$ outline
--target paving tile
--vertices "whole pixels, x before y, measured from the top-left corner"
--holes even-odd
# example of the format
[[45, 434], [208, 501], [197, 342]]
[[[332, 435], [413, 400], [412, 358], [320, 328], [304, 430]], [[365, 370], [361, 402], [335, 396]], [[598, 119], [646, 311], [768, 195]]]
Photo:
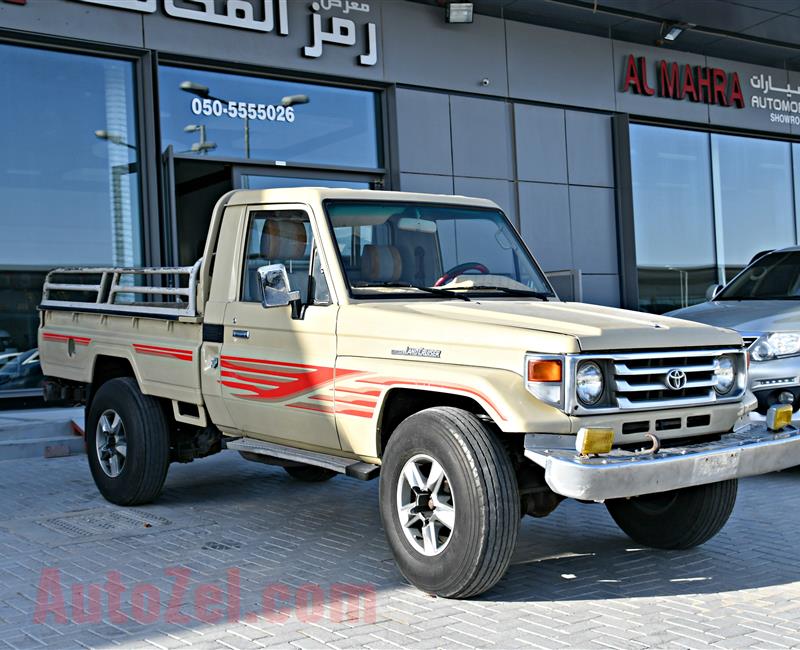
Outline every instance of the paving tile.
[[[128, 510], [109, 505], [96, 492], [83, 457], [0, 461], [0, 632], [0, 648], [258, 648], [443, 648], [465, 647], [604, 648], [689, 648], [800, 647], [800, 570], [794, 549], [800, 532], [800, 469], [742, 481], [734, 514], [725, 529], [705, 546], [680, 553], [639, 548], [619, 531], [602, 506], [565, 502], [548, 519], [524, 519], [509, 574], [490, 592], [468, 602], [432, 598], [405, 584], [390, 557], [377, 510], [377, 484], [339, 478], [319, 485], [294, 482], [280, 469], [246, 462], [228, 453], [191, 464], [172, 467], [162, 497], [154, 504]], [[110, 620], [107, 591], [100, 591], [101, 621], [76, 622], [72, 589], [81, 586], [89, 612], [90, 584], [106, 585], [110, 574], [120, 578], [119, 609], [125, 620]], [[356, 584], [371, 594], [371, 601], [334, 620], [331, 595], [340, 583]], [[59, 593], [44, 592], [43, 570], [57, 570]], [[154, 522], [150, 527], [121, 525], [126, 513]], [[90, 532], [66, 525], [74, 516], [98, 526]], [[37, 602], [47, 610], [44, 623], [36, 622]]]

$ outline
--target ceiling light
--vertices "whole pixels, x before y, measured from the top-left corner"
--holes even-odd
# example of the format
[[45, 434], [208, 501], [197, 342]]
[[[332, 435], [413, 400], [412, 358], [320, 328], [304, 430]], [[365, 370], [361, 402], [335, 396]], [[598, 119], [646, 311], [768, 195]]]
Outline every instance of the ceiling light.
[[673, 42], [684, 32], [694, 26], [692, 24], [680, 22], [681, 23], [665, 23], [662, 28], [665, 33], [662, 40]]
[[446, 5], [446, 22], [451, 23], [473, 23], [473, 2], [448, 2]]

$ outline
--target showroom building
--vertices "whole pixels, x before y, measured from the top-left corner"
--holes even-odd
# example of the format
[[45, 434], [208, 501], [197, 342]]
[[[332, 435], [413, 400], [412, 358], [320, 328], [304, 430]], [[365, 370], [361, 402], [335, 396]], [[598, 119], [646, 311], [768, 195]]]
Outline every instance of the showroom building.
[[[793, 48], [741, 41], [685, 23], [660, 23], [661, 18], [605, 8], [635, 5], [625, 1], [592, 2], [553, 0], [477, 3], [473, 23], [451, 24], [437, 2], [318, 0], [0, 0], [0, 304], [0, 352], [35, 347], [37, 305], [45, 271], [57, 265], [189, 265], [199, 256], [213, 202], [228, 189], [312, 184], [474, 195], [496, 200], [517, 227], [563, 297], [658, 312], [700, 301], [709, 285], [729, 279], [759, 251], [798, 243], [800, 201], [800, 73], [792, 69]], [[675, 28], [679, 38], [656, 45], [656, 36]], [[627, 38], [618, 38], [610, 24], [630, 24]], [[756, 3], [741, 2], [730, 19]], [[763, 63], [783, 56], [777, 68]]]

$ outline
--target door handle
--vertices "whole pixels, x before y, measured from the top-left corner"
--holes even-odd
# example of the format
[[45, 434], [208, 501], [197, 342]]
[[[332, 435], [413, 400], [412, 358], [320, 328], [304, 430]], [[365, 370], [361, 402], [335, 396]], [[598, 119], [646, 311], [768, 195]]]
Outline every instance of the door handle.
[[243, 329], [232, 329], [232, 336], [235, 338], [250, 339], [250, 334], [249, 330]]

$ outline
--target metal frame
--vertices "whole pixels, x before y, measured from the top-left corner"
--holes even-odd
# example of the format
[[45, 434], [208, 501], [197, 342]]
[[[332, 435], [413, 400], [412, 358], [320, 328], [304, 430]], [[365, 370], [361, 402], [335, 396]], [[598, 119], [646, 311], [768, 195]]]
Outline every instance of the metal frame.
[[[202, 258], [190, 267], [145, 267], [137, 268], [115, 267], [80, 267], [55, 269], [47, 274], [43, 287], [43, 298], [40, 305], [41, 309], [63, 309], [109, 313], [161, 316], [194, 317], [198, 316], [197, 303], [197, 291], [199, 271], [202, 263]], [[120, 304], [115, 301], [118, 294], [137, 294], [147, 296], [161, 296], [167, 305], [169, 299], [176, 299], [172, 304], [184, 304], [177, 302], [177, 298], [186, 298], [185, 307], [165, 307], [157, 303], [142, 305]], [[138, 286], [121, 283], [122, 276], [145, 276], [149, 281], [160, 279], [160, 284], [170, 284], [171, 278], [183, 275], [188, 276], [188, 284], [187, 288], [170, 286]], [[66, 300], [54, 299], [50, 297], [52, 291], [88, 293], [96, 293], [95, 301]], [[98, 284], [77, 281], [73, 283], [61, 282], [54, 282], [51, 277], [61, 275], [98, 275], [102, 276]]]
[[630, 136], [630, 122], [628, 114], [616, 114], [611, 117], [615, 183], [615, 197], [617, 221], [617, 236], [621, 307], [639, 311], [639, 296], [634, 217]]

